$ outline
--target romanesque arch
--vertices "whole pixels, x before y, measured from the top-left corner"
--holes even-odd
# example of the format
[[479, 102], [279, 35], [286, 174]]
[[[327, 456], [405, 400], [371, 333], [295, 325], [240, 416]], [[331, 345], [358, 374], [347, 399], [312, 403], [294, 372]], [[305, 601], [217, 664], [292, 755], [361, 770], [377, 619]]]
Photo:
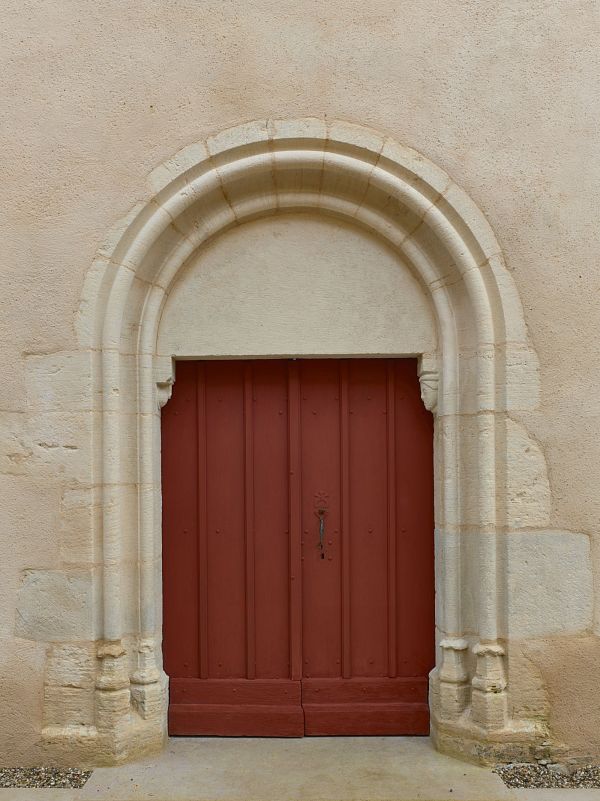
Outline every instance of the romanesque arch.
[[[147, 730], [159, 741], [164, 732], [165, 689], [160, 654], [160, 406], [166, 401], [173, 378], [171, 360], [155, 356], [158, 325], [164, 302], [182, 266], [204, 242], [234, 226], [259, 217], [306, 209], [346, 219], [377, 234], [400, 253], [433, 301], [438, 328], [439, 352], [420, 361], [423, 400], [436, 416], [435, 441], [438, 621], [438, 662], [431, 678], [432, 724], [439, 746], [452, 752], [483, 756], [500, 752], [503, 743], [528, 745], [537, 733], [523, 722], [509, 720], [507, 700], [502, 535], [507, 525], [505, 489], [511, 466], [504, 457], [505, 428], [509, 410], [527, 408], [536, 402], [535, 357], [530, 348], [520, 303], [494, 234], [475, 205], [447, 174], [413, 151], [372, 130], [346, 123], [304, 119], [295, 121], [267, 120], [239, 126], [186, 148], [152, 174], [153, 197], [136, 208], [112, 236], [89, 273], [78, 321], [81, 345], [94, 353], [98, 490], [101, 510], [102, 575], [98, 592], [103, 613], [96, 696], [98, 726], [108, 739], [122, 738], [122, 749], [135, 751], [136, 731]], [[465, 590], [473, 605], [467, 625], [464, 612]], [[122, 726], [132, 708], [137, 716], [129, 728]]]

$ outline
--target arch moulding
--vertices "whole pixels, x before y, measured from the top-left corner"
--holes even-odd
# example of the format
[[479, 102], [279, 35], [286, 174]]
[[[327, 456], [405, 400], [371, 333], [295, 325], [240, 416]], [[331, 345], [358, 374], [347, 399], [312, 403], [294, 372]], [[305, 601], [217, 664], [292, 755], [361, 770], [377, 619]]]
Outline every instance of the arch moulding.
[[440, 749], [471, 758], [495, 760], [508, 753], [525, 757], [541, 735], [532, 722], [510, 719], [508, 707], [506, 622], [504, 618], [503, 535], [507, 527], [504, 491], [510, 466], [504, 457], [505, 427], [509, 412], [536, 404], [536, 359], [529, 345], [521, 305], [495, 236], [478, 208], [447, 174], [414, 151], [370, 129], [346, 123], [303, 119], [259, 121], [233, 128], [186, 148], [150, 175], [151, 198], [139, 204], [109, 238], [88, 275], [77, 323], [82, 346], [92, 355], [96, 412], [96, 494], [101, 513], [98, 536], [102, 568], [97, 593], [100, 627], [95, 698], [95, 739], [101, 738], [108, 762], [158, 746], [164, 739], [167, 690], [160, 652], [161, 630], [160, 408], [167, 401], [174, 378], [172, 360], [156, 354], [157, 332], [163, 306], [180, 270], [203, 243], [232, 227], [262, 216], [309, 210], [341, 218], [368, 229], [396, 249], [431, 298], [437, 323], [438, 353], [419, 355], [423, 400], [435, 416], [437, 663], [430, 677], [432, 733]]

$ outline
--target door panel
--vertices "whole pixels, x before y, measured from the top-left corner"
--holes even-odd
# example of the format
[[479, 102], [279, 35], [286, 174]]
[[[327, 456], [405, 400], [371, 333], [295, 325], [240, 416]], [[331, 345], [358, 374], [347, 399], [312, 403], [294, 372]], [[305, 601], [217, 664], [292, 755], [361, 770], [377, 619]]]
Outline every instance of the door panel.
[[[431, 417], [421, 404], [414, 360], [354, 360], [302, 364], [303, 420], [302, 437], [303, 525], [305, 532], [303, 620], [303, 702], [306, 734], [415, 734], [428, 732], [427, 675], [433, 664], [432, 433]], [[318, 521], [313, 511], [318, 504], [326, 505], [325, 562], [317, 551]], [[407, 683], [396, 676], [412, 677]]]
[[176, 734], [274, 735], [329, 734], [414, 734], [428, 731], [427, 675], [433, 664], [433, 535], [432, 420], [420, 400], [415, 360], [359, 359], [343, 360], [180, 362], [172, 399], [163, 411], [164, 649], [166, 671], [171, 677], [169, 732]]
[[173, 398], [163, 412], [163, 512], [165, 668], [170, 677], [169, 731], [173, 734], [194, 734], [302, 736], [304, 728], [300, 681], [290, 681], [289, 592], [287, 366], [279, 362], [213, 362], [179, 362]]

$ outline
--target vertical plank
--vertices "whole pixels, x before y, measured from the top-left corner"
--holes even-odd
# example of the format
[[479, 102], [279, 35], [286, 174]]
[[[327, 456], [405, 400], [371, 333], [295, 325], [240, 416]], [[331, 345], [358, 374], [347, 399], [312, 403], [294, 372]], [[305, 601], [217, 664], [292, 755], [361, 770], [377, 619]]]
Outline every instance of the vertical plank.
[[340, 363], [340, 468], [341, 482], [341, 522], [342, 590], [342, 676], [347, 679], [352, 675], [351, 654], [351, 637], [350, 594], [351, 588], [350, 559], [350, 529], [351, 525], [350, 508], [350, 471], [349, 396], [348, 362], [343, 360]]
[[254, 453], [253, 406], [254, 402], [253, 387], [252, 362], [247, 362], [244, 366], [244, 518], [246, 561], [246, 673], [248, 679], [254, 679], [256, 675], [255, 599], [255, 553], [254, 530]]
[[[303, 677], [340, 677], [342, 668], [341, 585], [341, 527], [340, 434], [339, 365], [337, 361], [312, 359], [300, 362], [301, 417], [302, 525], [302, 602], [303, 616], [302, 643]], [[320, 549], [320, 507], [324, 513], [324, 549]]]
[[209, 678], [246, 678], [247, 672], [246, 625], [246, 584], [244, 410], [244, 363], [239, 361], [207, 361], [205, 367], [208, 379], [206, 389], [207, 437], [208, 561], [208, 601]]
[[162, 469], [163, 605], [163, 651], [165, 670], [170, 676], [197, 677], [199, 672], [198, 571], [197, 487], [196, 400], [196, 365], [191, 362], [178, 362], [176, 371], [177, 379], [172, 398], [163, 409], [161, 415], [162, 441], [161, 453]]
[[302, 499], [301, 492], [301, 435], [300, 412], [300, 388], [299, 367], [297, 361], [290, 361], [288, 372], [289, 478], [289, 512], [290, 562], [289, 566], [290, 576], [290, 673], [292, 680], [300, 680], [302, 676], [302, 588], [301, 573], [302, 569], [301, 556]]
[[196, 400], [197, 463], [197, 472], [198, 480], [196, 493], [197, 501], [198, 570], [198, 633], [200, 678], [207, 678], [209, 674], [208, 663], [208, 559], [207, 536], [207, 434], [206, 405], [206, 370], [203, 362], [196, 362], [196, 379], [197, 383]]
[[435, 614], [433, 539], [434, 526], [433, 509], [433, 419], [422, 403], [417, 375], [417, 363], [415, 359], [396, 360], [396, 393], [395, 397], [396, 425], [397, 524], [398, 528], [397, 553], [397, 676], [425, 676], [433, 666], [435, 654], [434, 641]]
[[396, 516], [396, 441], [395, 428], [396, 422], [395, 393], [395, 366], [393, 361], [387, 360], [387, 403], [386, 407], [387, 423], [387, 465], [388, 535], [388, 673], [390, 677], [395, 677], [397, 673], [397, 625], [396, 554], [397, 527]]
[[288, 362], [274, 359], [253, 362], [253, 445], [254, 467], [253, 490], [254, 520], [254, 588], [256, 680], [290, 677], [290, 602], [289, 487]]
[[387, 400], [386, 362], [378, 359], [352, 359], [347, 362], [348, 370], [349, 442], [348, 451], [349, 477], [348, 490], [351, 518], [345, 532], [344, 544], [349, 548], [350, 608], [350, 645], [352, 677], [383, 677], [388, 675], [388, 567], [387, 438], [386, 406]]

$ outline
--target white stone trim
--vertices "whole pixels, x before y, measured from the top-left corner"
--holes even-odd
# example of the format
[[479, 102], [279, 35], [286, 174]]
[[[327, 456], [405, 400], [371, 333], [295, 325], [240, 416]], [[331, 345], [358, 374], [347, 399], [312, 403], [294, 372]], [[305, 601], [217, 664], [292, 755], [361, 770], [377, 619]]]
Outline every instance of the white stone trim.
[[170, 399], [175, 378], [174, 360], [169, 357], [167, 359], [156, 356], [153, 361], [154, 379], [156, 385], [157, 407], [159, 411]]
[[434, 358], [423, 355], [419, 361], [419, 368], [418, 372], [420, 384], [421, 398], [426, 408], [433, 413], [437, 412], [439, 385], [439, 371], [437, 367], [437, 362]]
[[[501, 458], [496, 459], [496, 431], [515, 396], [520, 409], [536, 403], [535, 379], [528, 375], [530, 393], [513, 392], [535, 359], [527, 340], [521, 304], [491, 227], [467, 195], [441, 170], [419, 154], [370, 129], [342, 122], [307, 119], [255, 121], [223, 132], [186, 148], [150, 175], [151, 199], [134, 210], [101, 250], [87, 280], [78, 319], [81, 347], [103, 353], [96, 378], [101, 391], [102, 493], [102, 610], [103, 644], [99, 651], [98, 716], [109, 736], [122, 737], [122, 703], [109, 704], [105, 693], [131, 691], [135, 706], [162, 736], [165, 698], [156, 643], [160, 641], [159, 601], [160, 521], [159, 409], [167, 401], [173, 379], [172, 366], [157, 363], [155, 355], [158, 325], [166, 297], [185, 261], [209, 238], [256, 217], [308, 208], [353, 221], [382, 237], [397, 250], [431, 297], [437, 320], [440, 352], [421, 359], [420, 376], [424, 402], [436, 416], [436, 523], [441, 539], [441, 578], [438, 584], [442, 662], [432, 674], [432, 718], [438, 743], [454, 751], [469, 750], [476, 729], [478, 741], [492, 742], [500, 730], [505, 740], [518, 730], [507, 718], [506, 690], [498, 678], [504, 675], [504, 650], [499, 643], [506, 629], [498, 560], [498, 531], [503, 529], [501, 492], [505, 482]], [[123, 562], [123, 488], [134, 483], [138, 494], [139, 631], [130, 691], [123, 684], [127, 632], [123, 628], [125, 593]], [[469, 673], [461, 609], [461, 590], [466, 581], [477, 596], [478, 641], [476, 676]], [[479, 552], [477, 575], [463, 576], [461, 569], [461, 531], [477, 529]], [[476, 416], [476, 448], [462, 436], [462, 415]], [[125, 357], [135, 362], [132, 396], [123, 391]], [[138, 449], [134, 469], [123, 448], [133, 434]], [[511, 360], [508, 355], [516, 351], [529, 356]], [[470, 481], [460, 483], [466, 469]], [[471, 709], [471, 694], [478, 696]]]

